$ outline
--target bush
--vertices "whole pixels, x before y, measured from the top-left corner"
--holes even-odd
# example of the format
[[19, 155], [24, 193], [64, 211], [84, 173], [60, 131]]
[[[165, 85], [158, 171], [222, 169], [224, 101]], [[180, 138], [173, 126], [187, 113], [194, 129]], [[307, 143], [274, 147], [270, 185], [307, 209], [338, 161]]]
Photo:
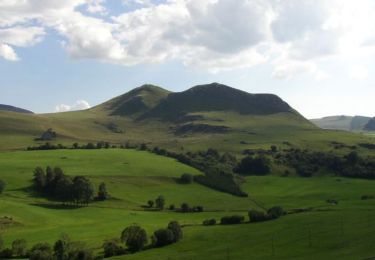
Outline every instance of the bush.
[[5, 189], [6, 185], [6, 183], [2, 180], [0, 180], [0, 194], [2, 194]]
[[12, 258], [13, 253], [11, 249], [7, 248], [3, 250], [0, 252], [0, 257], [1, 259], [5, 259]]
[[147, 203], [149, 208], [152, 208], [154, 204], [154, 201], [152, 200], [148, 200], [148, 202]]
[[264, 175], [269, 174], [271, 170], [270, 166], [270, 162], [265, 156], [261, 156], [255, 157], [248, 156], [244, 158], [243, 158], [236, 168], [233, 170], [238, 173], [244, 175]]
[[169, 210], [172, 210], [170, 211], [175, 210], [175, 206], [176, 205], [172, 204], [169, 206]]
[[267, 220], [267, 215], [263, 212], [255, 210], [250, 210], [248, 213], [250, 223], [251, 222], [258, 222]]
[[47, 243], [39, 243], [35, 245], [34, 245], [30, 251], [30, 254], [29, 259], [32, 260], [52, 260], [53, 258], [53, 251], [51, 246]]
[[217, 224], [216, 223], [216, 219], [207, 219], [203, 221], [203, 225], [208, 226]]
[[12, 251], [14, 256], [25, 256], [27, 252], [27, 245], [26, 240], [22, 239], [17, 239], [12, 242]]
[[267, 215], [272, 219], [276, 219], [286, 214], [285, 213], [285, 212], [282, 207], [278, 206], [275, 206], [271, 208], [267, 211]]
[[371, 195], [362, 195], [361, 198], [361, 200], [365, 200], [374, 199], [375, 197], [375, 196]]
[[117, 240], [113, 239], [114, 240], [109, 240], [105, 242], [104, 242], [103, 246], [104, 252], [104, 256], [106, 257], [110, 257], [122, 254], [123, 248], [119, 245]]
[[174, 238], [174, 242], [176, 242], [183, 238], [183, 234], [180, 224], [176, 221], [172, 221], [168, 224], [167, 228], [173, 232]]
[[165, 246], [171, 244], [175, 241], [174, 235], [171, 229], [166, 228], [164, 229], [160, 229], [154, 232], [154, 243], [156, 247], [160, 247]]
[[139, 226], [135, 225], [128, 227], [124, 229], [121, 235], [121, 241], [124, 242], [129, 249], [130, 251], [135, 252], [142, 250], [144, 246], [147, 242], [147, 234], [145, 230]]
[[190, 184], [192, 183], [194, 178], [193, 179], [193, 175], [187, 173], [183, 173], [185, 174], [182, 174], [180, 178], [180, 182], [184, 184]]
[[164, 209], [165, 203], [165, 199], [162, 195], [158, 195], [160, 196], [155, 200], [156, 207], [160, 209]]
[[190, 208], [188, 204], [186, 203], [182, 203], [181, 206], [181, 212], [185, 213], [190, 212], [191, 209]]
[[244, 221], [244, 217], [239, 215], [233, 215], [231, 216], [226, 216], [221, 218], [221, 224], [239, 224], [243, 222]]

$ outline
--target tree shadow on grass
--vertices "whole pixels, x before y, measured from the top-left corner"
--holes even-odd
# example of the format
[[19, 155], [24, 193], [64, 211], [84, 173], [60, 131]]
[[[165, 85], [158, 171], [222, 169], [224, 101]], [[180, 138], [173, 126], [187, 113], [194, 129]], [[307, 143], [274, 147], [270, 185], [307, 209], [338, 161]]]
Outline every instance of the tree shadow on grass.
[[86, 207], [87, 206], [77, 205], [66, 204], [58, 203], [30, 203], [30, 205], [41, 207], [45, 208], [50, 209], [67, 210], [66, 209], [70, 210], [74, 209], [78, 209]]

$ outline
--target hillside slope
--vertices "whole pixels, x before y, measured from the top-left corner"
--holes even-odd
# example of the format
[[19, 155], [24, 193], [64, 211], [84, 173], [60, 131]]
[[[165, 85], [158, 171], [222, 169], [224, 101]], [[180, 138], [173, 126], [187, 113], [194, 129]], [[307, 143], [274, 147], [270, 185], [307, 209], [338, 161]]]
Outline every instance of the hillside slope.
[[5, 111], [21, 113], [32, 114], [34, 113], [28, 110], [17, 107], [12, 106], [8, 105], [0, 104], [0, 111]]
[[187, 150], [202, 150], [210, 147], [225, 151], [241, 154], [245, 149], [269, 148], [270, 145], [276, 145], [280, 147], [293, 145], [305, 147], [330, 150], [332, 141], [344, 142], [354, 145], [360, 142], [368, 142], [363, 137], [349, 133], [322, 130], [315, 126], [277, 96], [268, 94], [251, 94], [226, 86], [215, 83], [213, 84], [197, 86], [179, 93], [173, 93], [158, 87], [150, 85], [145, 85], [88, 110], [61, 113], [41, 114], [25, 114], [0, 111], [0, 150], [24, 149], [28, 146], [41, 145], [42, 141], [34, 140], [51, 127], [57, 134], [57, 138], [51, 142], [69, 145], [76, 142], [81, 143], [104, 141], [119, 144], [129, 142], [135, 144], [146, 143], [150, 146], [160, 146], [174, 151]]

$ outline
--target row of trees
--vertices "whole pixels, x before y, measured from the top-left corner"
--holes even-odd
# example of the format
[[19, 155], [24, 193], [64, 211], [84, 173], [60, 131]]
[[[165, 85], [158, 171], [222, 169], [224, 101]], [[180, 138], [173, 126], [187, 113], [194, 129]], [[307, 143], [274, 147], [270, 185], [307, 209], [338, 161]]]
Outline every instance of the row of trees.
[[104, 200], [108, 198], [108, 194], [107, 192], [105, 183], [101, 183], [96, 197], [95, 196], [94, 185], [90, 181], [90, 180], [83, 176], [79, 176], [71, 177], [64, 174], [63, 170], [59, 167], [53, 168], [49, 166], [45, 170], [40, 167], [36, 167], [34, 171], [33, 186], [35, 191], [47, 197], [55, 199], [64, 203], [72, 203], [78, 205], [87, 205], [95, 198], [99, 200]]
[[13, 241], [10, 248], [3, 248], [4, 243], [2, 238], [0, 237], [0, 259], [11, 258], [27, 258], [31, 260], [90, 260], [94, 259], [92, 251], [86, 247], [84, 243], [71, 241], [68, 235], [62, 235], [60, 239], [55, 242], [53, 246], [48, 243], [38, 243], [28, 249], [26, 240], [22, 239], [17, 239]]
[[[174, 243], [178, 241], [183, 237], [183, 233], [182, 229], [180, 225], [177, 221], [171, 221], [166, 228], [156, 230], [151, 238], [151, 244], [147, 246], [148, 241], [148, 237], [145, 229], [138, 225], [133, 225], [128, 227], [123, 230], [121, 234], [120, 239], [112, 239], [104, 242], [103, 246], [104, 252], [104, 257], [109, 257], [113, 256], [120, 255], [127, 253], [128, 251], [132, 253], [151, 248], [156, 247], [162, 247]], [[120, 243], [123, 243], [126, 247], [125, 249]]]
[[[196, 206], [190, 207], [188, 203], [182, 203], [179, 209], [176, 209], [175, 205], [173, 204], [172, 204], [167, 208], [170, 210], [176, 210], [180, 212], [186, 213], [191, 212], [203, 212], [203, 207], [201, 206]], [[163, 210], [165, 207], [165, 199], [163, 195], [159, 195], [155, 200], [148, 200], [147, 203], [148, 208], [152, 209], [155, 206], [156, 209]]]

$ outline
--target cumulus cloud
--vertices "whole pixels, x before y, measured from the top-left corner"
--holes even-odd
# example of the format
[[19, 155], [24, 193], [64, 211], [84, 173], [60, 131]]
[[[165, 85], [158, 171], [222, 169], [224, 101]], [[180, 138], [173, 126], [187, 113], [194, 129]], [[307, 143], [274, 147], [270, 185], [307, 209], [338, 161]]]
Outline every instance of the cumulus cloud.
[[87, 101], [83, 100], [77, 100], [73, 105], [61, 104], [56, 106], [55, 109], [56, 112], [63, 112], [72, 111], [88, 109], [91, 107]]
[[[141, 8], [126, 10], [121, 14], [111, 15], [106, 7], [106, 0], [5, 0], [0, 2], [0, 40], [3, 56], [7, 56], [9, 60], [17, 60], [17, 55], [12, 47], [27, 47], [41, 41], [47, 30], [54, 30], [65, 39], [64, 47], [71, 57], [77, 59], [93, 59], [130, 66], [141, 63], [159, 63], [171, 60], [178, 60], [187, 66], [203, 68], [213, 72], [249, 67], [268, 62], [275, 68], [273, 76], [280, 78], [289, 78], [296, 74], [307, 73], [318, 79], [328, 76], [317, 67], [318, 61], [334, 56], [351, 55], [375, 45], [375, 2], [371, 0], [354, 1], [350, 0], [214, 0], [168, 0], [161, 3], [150, 0], [123, 0], [124, 5], [136, 5]], [[88, 12], [103, 15], [93, 17], [78, 11], [85, 7]]]
[[11, 61], [15, 61], [19, 60], [19, 59], [17, 55], [13, 49], [13, 48], [6, 44], [1, 44], [0, 42], [0, 57], [1, 57], [6, 60]]

